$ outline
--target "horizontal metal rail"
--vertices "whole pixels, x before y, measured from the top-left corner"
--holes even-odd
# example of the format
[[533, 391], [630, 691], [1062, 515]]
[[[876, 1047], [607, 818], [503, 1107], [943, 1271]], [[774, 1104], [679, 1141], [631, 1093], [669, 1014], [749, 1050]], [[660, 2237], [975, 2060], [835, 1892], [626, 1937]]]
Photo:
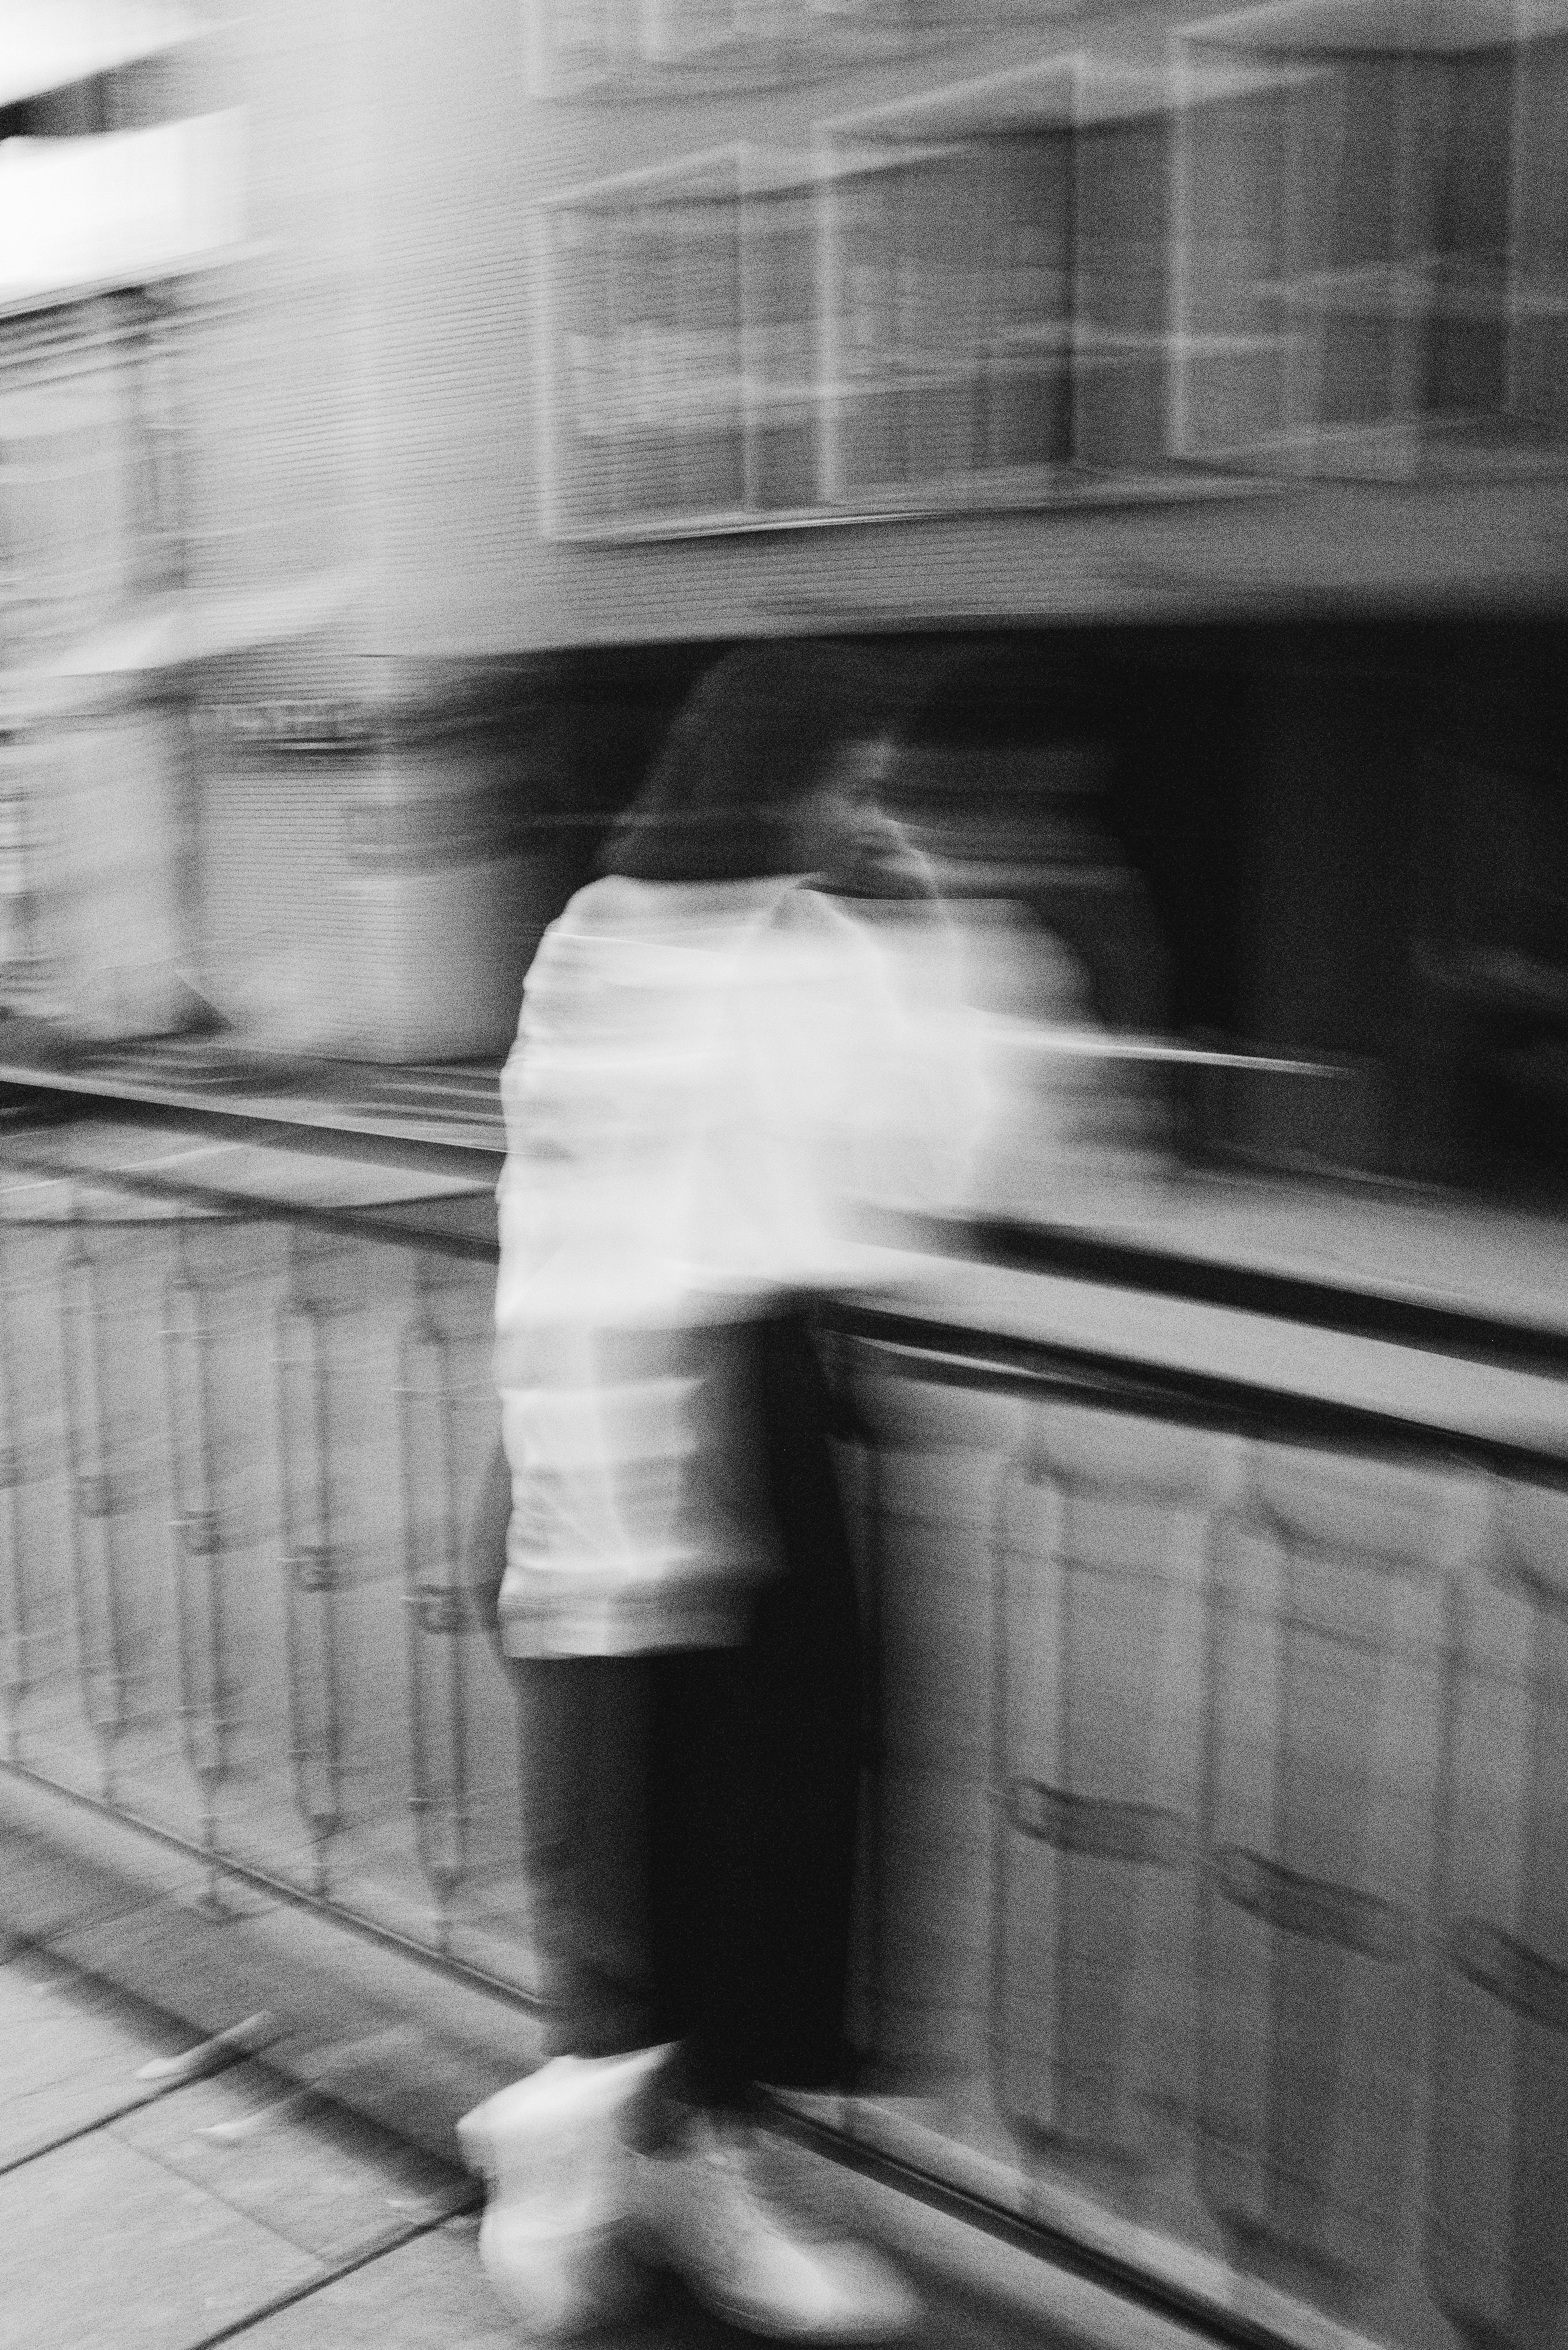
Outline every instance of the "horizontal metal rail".
[[[493, 1161], [498, 1172], [505, 1151], [498, 1120], [493, 1128], [452, 1118], [424, 1118], [299, 1097], [222, 1097], [204, 1088], [39, 1069], [0, 1061], [0, 1101], [57, 1129], [88, 1105], [99, 1116], [147, 1116], [184, 1128], [282, 1149], [341, 1155], [346, 1144], [364, 1159], [391, 1166], [472, 1177], [476, 1169]], [[26, 1126], [17, 1125], [6, 1137], [19, 1140]]]
[[[1568, 1378], [1568, 1325], [1431, 1298], [1399, 1295], [1356, 1278], [1324, 1279], [1041, 1219], [1027, 1221], [983, 1214], [917, 1218], [910, 1230], [916, 1246], [994, 1267], [1080, 1281], [1511, 1368]], [[292, 1098], [232, 1079], [202, 1082], [144, 1070], [129, 1052], [109, 1067], [49, 1067], [35, 1062], [0, 1063], [0, 1100], [59, 1128], [90, 1104], [103, 1116], [149, 1117], [178, 1128], [292, 1150], [341, 1152], [388, 1166], [493, 1182], [498, 1176], [505, 1148], [494, 1076], [463, 1072], [470, 1115], [452, 1116], [450, 1087], [436, 1086], [429, 1107], [411, 1115], [410, 1101], [373, 1106], [304, 1092]], [[254, 1200], [199, 1176], [144, 1175], [132, 1166], [111, 1179], [130, 1188], [220, 1200], [252, 1211], [353, 1228], [361, 1211]], [[484, 1255], [493, 1240], [432, 1233], [432, 1243], [455, 1254]], [[11, 1128], [6, 1149], [19, 1161], [27, 1153], [25, 1128]], [[416, 1230], [416, 1209], [387, 1209], [389, 1221], [401, 1213]], [[1241, 1066], [1246, 1056], [1221, 1055]]]
[[1320, 1447], [1326, 1451], [1428, 1461], [1436, 1457], [1485, 1472], [1568, 1488], [1568, 1451], [1537, 1440], [1512, 1440], [1449, 1427], [1417, 1414], [1397, 1414], [1116, 1353], [933, 1321], [887, 1307], [837, 1303], [823, 1310], [823, 1326], [908, 1360], [928, 1382], [1062, 1399], [1080, 1405], [1228, 1434]]
[[1568, 1378], [1568, 1326], [1381, 1291], [1363, 1284], [1324, 1280], [1058, 1225], [993, 1218], [921, 1220], [915, 1237], [934, 1252], [1001, 1268], [1080, 1281], [1227, 1310], [1506, 1367]]

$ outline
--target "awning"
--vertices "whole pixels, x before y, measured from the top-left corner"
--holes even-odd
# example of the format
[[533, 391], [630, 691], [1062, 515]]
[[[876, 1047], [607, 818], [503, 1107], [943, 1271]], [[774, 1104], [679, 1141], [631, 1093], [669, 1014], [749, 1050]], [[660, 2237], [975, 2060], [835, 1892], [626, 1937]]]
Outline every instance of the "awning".
[[0, 309], [98, 288], [136, 285], [215, 262], [236, 248], [244, 233], [244, 112], [234, 110], [134, 130], [57, 139], [12, 139], [0, 143]]
[[191, 10], [159, 0], [0, 0], [0, 107], [6, 107], [114, 69], [200, 36], [208, 27]]

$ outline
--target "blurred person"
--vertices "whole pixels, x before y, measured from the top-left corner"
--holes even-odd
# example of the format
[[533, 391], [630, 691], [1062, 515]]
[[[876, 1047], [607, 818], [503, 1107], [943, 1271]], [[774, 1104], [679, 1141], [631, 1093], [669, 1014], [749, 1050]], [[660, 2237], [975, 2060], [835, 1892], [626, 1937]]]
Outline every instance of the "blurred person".
[[[698, 687], [590, 886], [576, 895], [540, 945], [504, 1084], [509, 1153], [502, 1182], [496, 1355], [504, 1439], [473, 1547], [488, 1602], [497, 1527], [505, 1521], [505, 1571], [491, 1617], [519, 1687], [536, 1927], [571, 2057], [609, 2061], [548, 2067], [470, 2119], [492, 2179], [521, 2170], [524, 2201], [562, 2154], [574, 2113], [600, 2121], [597, 2184], [557, 2207], [560, 2230], [599, 2228], [743, 2327], [801, 2339], [873, 2339], [897, 2332], [913, 2313], [903, 2282], [861, 2249], [801, 2239], [757, 2186], [754, 2085], [820, 2088], [840, 2083], [862, 1711], [860, 1646], [849, 1544], [829, 1450], [830, 1399], [811, 1336], [811, 1299], [868, 1276], [850, 1226], [857, 1198], [912, 1204], [952, 1194], [983, 1099], [930, 872], [874, 803], [880, 760], [864, 672], [826, 648], [756, 648], [728, 657]], [[492, 2200], [490, 2272], [518, 2305], [588, 2317], [618, 2307], [612, 2260], [594, 2285], [542, 2287], [545, 2237], [502, 2216]]]

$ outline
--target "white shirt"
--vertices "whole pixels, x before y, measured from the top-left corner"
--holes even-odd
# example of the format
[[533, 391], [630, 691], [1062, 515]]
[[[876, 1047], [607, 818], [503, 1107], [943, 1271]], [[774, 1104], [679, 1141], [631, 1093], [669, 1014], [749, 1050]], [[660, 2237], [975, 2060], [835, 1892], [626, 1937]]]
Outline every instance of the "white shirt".
[[525, 1326], [587, 1320], [655, 1326], [745, 1309], [745, 1299], [833, 1284], [866, 1265], [849, 1235], [856, 1201], [926, 1206], [956, 1196], [982, 1108], [983, 1083], [950, 972], [936, 973], [920, 941], [944, 951], [935, 931], [921, 931], [904, 951], [820, 895], [790, 879], [706, 885], [646, 884], [611, 877], [581, 891], [545, 935], [527, 980], [517, 1042], [502, 1079], [509, 1151], [499, 1191], [501, 1257], [496, 1317], [504, 1377], [507, 1336]]
[[932, 1206], [954, 1195], [982, 1107], [979, 1067], [935, 926], [910, 931], [907, 947], [794, 879], [701, 885], [649, 884], [611, 877], [579, 892], [545, 937], [527, 980], [517, 1042], [502, 1079], [509, 1151], [501, 1184], [496, 1368], [514, 1492], [503, 1617], [527, 1650], [600, 1651], [734, 1638], [748, 1585], [768, 1565], [766, 1527], [736, 1481], [742, 1447], [722, 1330], [784, 1295], [866, 1279], [872, 1256], [850, 1233], [857, 1201]]

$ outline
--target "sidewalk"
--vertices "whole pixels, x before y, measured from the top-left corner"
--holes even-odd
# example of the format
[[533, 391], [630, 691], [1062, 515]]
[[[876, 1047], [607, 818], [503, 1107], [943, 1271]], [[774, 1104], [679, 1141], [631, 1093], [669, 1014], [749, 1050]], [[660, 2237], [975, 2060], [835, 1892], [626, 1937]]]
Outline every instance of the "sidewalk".
[[[35, 1944], [0, 1946], [0, 2341], [34, 2350], [206, 2350], [234, 2340], [252, 2350], [510, 2350], [521, 2338], [488, 2286], [478, 2262], [476, 2185], [468, 2176], [317, 2095], [301, 2094], [256, 2054], [193, 2077], [174, 2061], [189, 2054], [192, 2033]], [[1002, 2350], [1044, 2338], [1036, 2326], [921, 2276], [926, 2314], [914, 2343]], [[672, 2285], [639, 2326], [589, 2338], [607, 2350], [712, 2350], [747, 2339], [709, 2318]]]

